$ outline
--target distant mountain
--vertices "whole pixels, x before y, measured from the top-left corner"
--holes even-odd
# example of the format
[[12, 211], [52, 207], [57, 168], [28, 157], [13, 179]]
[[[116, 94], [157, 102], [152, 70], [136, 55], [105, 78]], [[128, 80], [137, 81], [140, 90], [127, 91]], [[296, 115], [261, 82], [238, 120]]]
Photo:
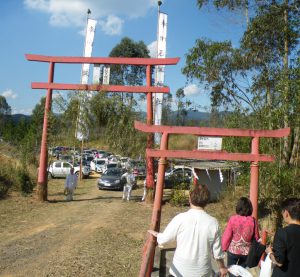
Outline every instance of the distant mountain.
[[[208, 112], [192, 111], [188, 111], [188, 113], [186, 119], [187, 120], [205, 121], [208, 121], [210, 119], [211, 115], [212, 114]], [[171, 115], [172, 120], [176, 120], [177, 112], [172, 110]], [[142, 119], [146, 119], [146, 112], [141, 112], [140, 114]]]
[[[209, 121], [211, 116], [211, 113], [207, 112], [195, 111], [188, 111], [188, 113], [186, 119], [186, 120], [205, 121]], [[17, 114], [12, 114], [14, 115], [10, 115], [10, 117], [13, 121], [14, 122], [18, 122], [22, 119], [29, 121], [31, 120], [31, 115]], [[177, 112], [172, 110], [171, 115], [172, 120], [176, 120]], [[142, 120], [145, 119], [146, 119], [146, 112], [141, 112], [140, 115]], [[57, 116], [60, 116], [60, 114], [57, 114]]]
[[[210, 119], [211, 115], [212, 114], [208, 112], [192, 111], [188, 111], [187, 118], [186, 116], [187, 120], [195, 120], [208, 121]], [[173, 116], [176, 117], [176, 112], [173, 112]]]
[[12, 114], [11, 116], [10, 114], [10, 119], [11, 117], [12, 121], [16, 123], [23, 119], [23, 120], [28, 121], [32, 120], [31, 119], [31, 115], [17, 114]]

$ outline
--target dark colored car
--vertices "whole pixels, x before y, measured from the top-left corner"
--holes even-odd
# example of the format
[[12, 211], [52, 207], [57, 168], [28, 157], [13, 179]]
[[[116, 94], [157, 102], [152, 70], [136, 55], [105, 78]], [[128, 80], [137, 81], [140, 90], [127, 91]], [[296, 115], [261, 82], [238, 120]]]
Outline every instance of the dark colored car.
[[119, 168], [113, 168], [106, 170], [98, 180], [97, 185], [99, 189], [118, 190], [123, 190], [123, 188], [126, 183], [126, 178], [125, 178], [121, 176], [125, 173], [124, 170], [123, 170]]
[[174, 188], [189, 189], [192, 179], [192, 170], [189, 168], [176, 168], [172, 170], [168, 172], [167, 173], [166, 171], [164, 188], [168, 188], [169, 189]]

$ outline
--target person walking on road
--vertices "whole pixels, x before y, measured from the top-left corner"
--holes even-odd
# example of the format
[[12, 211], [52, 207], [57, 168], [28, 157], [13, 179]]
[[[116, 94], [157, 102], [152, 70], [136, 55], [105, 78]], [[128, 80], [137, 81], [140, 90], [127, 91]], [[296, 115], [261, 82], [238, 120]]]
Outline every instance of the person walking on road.
[[[258, 223], [256, 219], [251, 216], [253, 209], [252, 204], [249, 198], [245, 197], [241, 197], [238, 201], [236, 205], [236, 214], [231, 216], [227, 224], [224, 232], [222, 238], [222, 249], [227, 252], [227, 266], [229, 267], [232, 265], [239, 265], [245, 268], [247, 266], [246, 262], [253, 236], [258, 242], [259, 238]], [[230, 277], [235, 275], [229, 274]]]
[[66, 199], [67, 201], [71, 201], [73, 200], [73, 196], [74, 190], [75, 190], [77, 186], [78, 178], [76, 174], [74, 174], [74, 168], [72, 168], [71, 167], [70, 172], [67, 176], [65, 182], [65, 191]]
[[162, 245], [176, 241], [176, 248], [172, 264], [170, 268], [170, 275], [177, 277], [200, 277], [198, 276], [209, 277], [213, 275], [211, 261], [212, 256], [216, 260], [219, 267], [221, 277], [225, 277], [228, 271], [224, 264], [224, 253], [221, 248], [221, 237], [217, 220], [205, 212], [204, 207], [209, 203], [209, 191], [206, 186], [198, 185], [190, 192], [189, 202], [190, 200], [190, 209], [186, 212], [181, 213], [174, 217], [161, 234], [153, 230], [148, 230], [149, 233], [156, 237], [158, 244]]
[[122, 178], [126, 178], [126, 184], [124, 186], [123, 191], [123, 195], [122, 199], [125, 200], [129, 201], [131, 197], [131, 195], [132, 189], [135, 183], [135, 178], [133, 174], [131, 169], [128, 169], [126, 173], [122, 175]]

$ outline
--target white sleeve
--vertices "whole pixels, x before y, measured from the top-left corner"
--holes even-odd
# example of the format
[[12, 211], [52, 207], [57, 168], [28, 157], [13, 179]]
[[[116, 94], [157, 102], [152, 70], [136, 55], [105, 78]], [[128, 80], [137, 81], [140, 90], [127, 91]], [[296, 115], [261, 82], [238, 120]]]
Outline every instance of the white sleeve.
[[157, 242], [162, 245], [167, 243], [176, 241], [178, 230], [179, 229], [181, 220], [180, 219], [180, 215], [176, 215], [167, 226], [164, 231], [163, 233], [158, 233], [157, 238]]
[[223, 251], [222, 250], [221, 243], [221, 239], [219, 227], [217, 221], [214, 227], [214, 239], [212, 245], [212, 249], [213, 257], [216, 259], [223, 259], [224, 257], [225, 256]]

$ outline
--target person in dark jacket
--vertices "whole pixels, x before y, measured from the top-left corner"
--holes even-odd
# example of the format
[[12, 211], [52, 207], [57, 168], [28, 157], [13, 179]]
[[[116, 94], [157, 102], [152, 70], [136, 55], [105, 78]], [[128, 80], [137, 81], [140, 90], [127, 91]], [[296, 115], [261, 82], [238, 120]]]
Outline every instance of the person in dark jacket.
[[272, 276], [275, 277], [293, 277], [300, 276], [300, 198], [291, 198], [286, 200], [282, 204], [282, 213], [283, 219], [287, 226], [283, 228], [277, 230], [274, 237], [273, 246], [266, 249], [267, 254], [270, 254], [270, 258], [275, 265]]

